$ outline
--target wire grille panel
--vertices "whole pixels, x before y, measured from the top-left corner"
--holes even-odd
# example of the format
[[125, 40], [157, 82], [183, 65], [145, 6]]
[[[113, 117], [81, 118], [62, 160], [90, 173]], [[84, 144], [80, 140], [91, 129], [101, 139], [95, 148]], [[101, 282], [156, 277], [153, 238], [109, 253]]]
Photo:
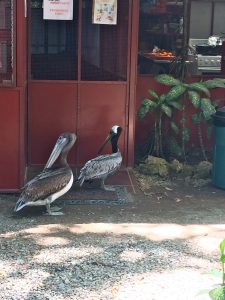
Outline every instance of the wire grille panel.
[[73, 10], [73, 20], [68, 21], [60, 20], [43, 20], [43, 5], [41, 0], [36, 0], [31, 2], [31, 75], [31, 79], [58, 80], [77, 80], [77, 63], [78, 17], [78, 1], [74, 1]]
[[13, 1], [11, 0], [0, 0], [0, 84], [10, 84], [12, 83], [13, 75]]
[[[43, 20], [43, 0], [31, 0], [31, 7], [31, 79], [58, 80], [77, 80], [81, 73], [81, 80], [110, 81], [126, 81], [127, 75], [128, 28], [129, 0], [118, 1], [117, 20], [117, 25], [102, 25], [92, 23], [93, 4], [94, 0], [73, 1], [73, 20], [69, 21], [55, 20]], [[80, 26], [81, 34], [81, 42], [78, 38], [78, 20], [83, 20]], [[78, 71], [78, 48], [81, 52], [79, 56], [81, 69]], [[83, 5], [79, 11], [79, 3]]]
[[84, 0], [82, 7], [82, 38], [81, 57], [82, 57], [81, 64], [81, 80], [97, 80], [102, 81], [106, 80], [113, 81], [125, 81], [127, 77], [127, 64], [128, 30], [129, 0], [118, 1], [117, 20], [117, 24], [115, 25], [92, 24], [93, 1], [88, 0]]

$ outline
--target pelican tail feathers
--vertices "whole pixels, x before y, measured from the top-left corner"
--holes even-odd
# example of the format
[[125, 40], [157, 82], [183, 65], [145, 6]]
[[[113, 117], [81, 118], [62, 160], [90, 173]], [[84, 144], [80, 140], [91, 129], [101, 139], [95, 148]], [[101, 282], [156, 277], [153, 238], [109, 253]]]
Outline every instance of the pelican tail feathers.
[[20, 197], [17, 202], [15, 207], [14, 210], [16, 212], [20, 211], [21, 209], [27, 205], [25, 199], [22, 197]]
[[27, 183], [20, 197], [17, 202], [15, 208], [15, 212], [21, 209], [26, 206], [46, 205], [48, 201], [50, 203], [55, 200], [52, 199], [52, 195], [58, 192], [63, 189], [67, 186], [71, 179], [71, 171], [66, 168], [54, 169], [56, 170], [47, 169], [42, 173], [37, 176]]

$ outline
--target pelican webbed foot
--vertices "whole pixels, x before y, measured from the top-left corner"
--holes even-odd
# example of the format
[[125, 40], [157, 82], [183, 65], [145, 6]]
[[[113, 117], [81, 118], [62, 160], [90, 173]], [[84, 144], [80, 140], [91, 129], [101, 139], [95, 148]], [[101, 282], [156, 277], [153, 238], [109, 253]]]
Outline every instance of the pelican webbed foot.
[[47, 213], [46, 211], [45, 215], [55, 216], [64, 215], [63, 212], [58, 211], [62, 209], [61, 208], [56, 206], [55, 206], [51, 208], [49, 203], [48, 205], [47, 203], [46, 207]]
[[54, 206], [52, 207], [51, 208], [51, 212], [57, 212], [61, 210], [62, 208], [63, 207]]
[[101, 184], [101, 188], [106, 191], [110, 191], [115, 192], [116, 189], [112, 186], [106, 185], [104, 184], [104, 180], [102, 180]]

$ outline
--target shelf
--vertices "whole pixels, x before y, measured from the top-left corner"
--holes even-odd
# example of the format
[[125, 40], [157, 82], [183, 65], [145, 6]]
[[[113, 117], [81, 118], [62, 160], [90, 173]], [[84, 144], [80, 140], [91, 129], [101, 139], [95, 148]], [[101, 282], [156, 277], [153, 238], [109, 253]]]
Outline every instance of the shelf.
[[[151, 16], [160, 16], [171, 15], [175, 15], [182, 16], [183, 15], [183, 11], [175, 11], [167, 10], [165, 11], [160, 12], [154, 11], [141, 11], [142, 15]], [[181, 8], [180, 6], [179, 8]]]
[[172, 2], [166, 2], [168, 3], [165, 5], [170, 6], [182, 7], [183, 6], [183, 2], [171, 1]]
[[184, 34], [177, 33], [173, 33], [169, 32], [166, 33], [162, 32], [157, 32], [149, 30], [145, 30], [145, 32], [146, 32], [153, 35], [164, 35], [169, 36], [167, 35], [172, 36], [180, 37]]

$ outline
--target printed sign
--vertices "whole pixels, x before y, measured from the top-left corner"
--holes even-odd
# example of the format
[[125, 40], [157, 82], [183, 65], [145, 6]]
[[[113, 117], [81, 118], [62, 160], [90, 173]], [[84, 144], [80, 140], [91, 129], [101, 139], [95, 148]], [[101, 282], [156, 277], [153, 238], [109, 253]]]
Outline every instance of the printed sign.
[[117, 24], [117, 0], [93, 0], [93, 15], [92, 22], [95, 24], [102, 24], [113, 25]]
[[44, 19], [55, 20], [72, 20], [73, 18], [73, 0], [44, 0], [43, 5], [43, 17]]

